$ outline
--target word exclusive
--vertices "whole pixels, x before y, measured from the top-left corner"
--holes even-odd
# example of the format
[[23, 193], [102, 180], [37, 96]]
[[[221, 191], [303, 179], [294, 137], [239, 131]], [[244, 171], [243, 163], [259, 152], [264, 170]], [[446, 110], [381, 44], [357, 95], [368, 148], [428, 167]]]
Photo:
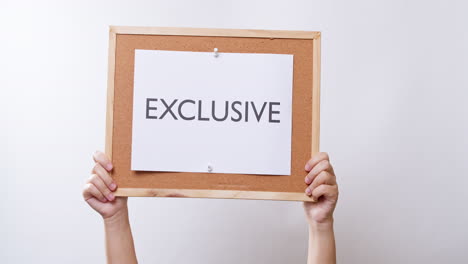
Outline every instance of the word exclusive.
[[[230, 120], [233, 122], [249, 122], [249, 118], [258, 122], [263, 121], [269, 123], [280, 123], [279, 114], [280, 102], [264, 102], [258, 105], [254, 102], [250, 101], [237, 101], [220, 103], [213, 100], [210, 104], [200, 100], [183, 99], [183, 100], [175, 99], [171, 101], [167, 101], [162, 98], [146, 98], [146, 119], [158, 119], [171, 118], [175, 120], [184, 120], [191, 121], [195, 120], [200, 121], [208, 121], [212, 120], [220, 122]], [[210, 107], [210, 115], [202, 116], [206, 111], [205, 107]]]

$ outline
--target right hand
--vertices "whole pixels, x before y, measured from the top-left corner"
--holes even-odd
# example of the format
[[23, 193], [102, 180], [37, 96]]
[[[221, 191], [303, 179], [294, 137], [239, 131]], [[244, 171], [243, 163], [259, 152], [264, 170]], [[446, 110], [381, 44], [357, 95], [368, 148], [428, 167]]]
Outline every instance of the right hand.
[[83, 197], [86, 202], [105, 219], [114, 217], [115, 216], [127, 212], [127, 197], [115, 197], [114, 192], [117, 188], [117, 185], [108, 172], [112, 170], [113, 166], [107, 155], [100, 151], [96, 151], [93, 156], [95, 163], [95, 165], [92, 170], [92, 174], [86, 182], [83, 189]]
[[329, 156], [327, 153], [319, 152], [312, 157], [307, 163], [305, 169], [308, 173], [305, 179], [305, 183], [309, 185], [306, 190], [306, 194], [314, 198], [315, 202], [304, 202], [304, 207], [307, 219], [310, 224], [333, 224], [333, 215], [338, 199], [338, 186], [334, 170], [330, 162]]

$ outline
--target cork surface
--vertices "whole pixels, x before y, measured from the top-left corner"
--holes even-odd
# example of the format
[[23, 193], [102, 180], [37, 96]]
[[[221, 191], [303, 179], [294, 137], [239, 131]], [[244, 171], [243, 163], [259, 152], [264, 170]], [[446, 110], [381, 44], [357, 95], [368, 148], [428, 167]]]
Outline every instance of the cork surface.
[[[211, 190], [257, 191], [280, 192], [294, 192], [303, 193], [306, 187], [304, 180], [306, 173], [304, 169], [305, 162], [311, 157], [312, 123], [312, 95], [313, 39], [277, 39], [230, 37], [180, 36], [136, 35], [117, 34], [115, 54], [114, 99], [113, 112], [112, 147], [111, 155], [114, 168], [112, 175], [120, 188], [192, 189]], [[134, 64], [134, 49], [189, 51], [211, 52], [215, 46], [220, 52], [290, 54], [294, 54], [293, 93], [292, 140], [291, 175], [275, 176], [243, 174], [196, 173], [168, 172], [153, 172], [131, 171], [130, 167], [131, 159], [133, 92]]]

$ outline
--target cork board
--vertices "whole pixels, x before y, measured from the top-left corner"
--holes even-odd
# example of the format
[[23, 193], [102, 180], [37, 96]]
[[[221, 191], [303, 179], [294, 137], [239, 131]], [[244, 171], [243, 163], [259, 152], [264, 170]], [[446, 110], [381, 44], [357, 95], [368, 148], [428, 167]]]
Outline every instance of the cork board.
[[[112, 176], [119, 186], [116, 196], [152, 196], [257, 199], [303, 201], [312, 201], [304, 192], [307, 186], [304, 181], [306, 174], [304, 167], [307, 160], [319, 150], [319, 108], [320, 64], [320, 32], [289, 31], [241, 30], [180, 28], [127, 27], [110, 26], [110, 30], [106, 144], [106, 153], [111, 159], [114, 165]], [[135, 49], [212, 52], [213, 46], [224, 52], [247, 53], [294, 54], [293, 71], [293, 93], [291, 157], [291, 175], [272, 176], [264, 175], [207, 173], [165, 172], [131, 171], [131, 159], [134, 59]]]

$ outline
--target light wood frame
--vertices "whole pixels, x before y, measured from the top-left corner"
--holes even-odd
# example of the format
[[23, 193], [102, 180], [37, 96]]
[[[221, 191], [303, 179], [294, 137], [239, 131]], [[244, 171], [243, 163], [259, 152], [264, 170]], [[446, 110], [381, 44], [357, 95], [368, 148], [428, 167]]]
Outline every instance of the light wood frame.
[[[312, 76], [313, 80], [312, 89], [312, 138], [311, 151], [312, 155], [319, 151], [320, 115], [320, 79], [321, 73], [320, 69], [321, 55], [321, 33], [313, 31], [260, 30], [226, 29], [184, 28], [158, 27], [139, 27], [117, 26], [110, 26], [109, 35], [108, 76], [107, 101], [105, 152], [112, 161], [113, 114], [114, 98], [115, 66], [116, 38], [118, 34], [151, 35], [197, 36], [240, 37], [260, 38], [309, 39], [313, 39], [313, 69]], [[221, 190], [170, 189], [144, 188], [118, 188], [115, 196], [155, 197], [181, 197], [204, 198], [247, 199], [285, 200], [290, 201], [315, 201], [304, 193], [288, 192], [243, 191]]]

